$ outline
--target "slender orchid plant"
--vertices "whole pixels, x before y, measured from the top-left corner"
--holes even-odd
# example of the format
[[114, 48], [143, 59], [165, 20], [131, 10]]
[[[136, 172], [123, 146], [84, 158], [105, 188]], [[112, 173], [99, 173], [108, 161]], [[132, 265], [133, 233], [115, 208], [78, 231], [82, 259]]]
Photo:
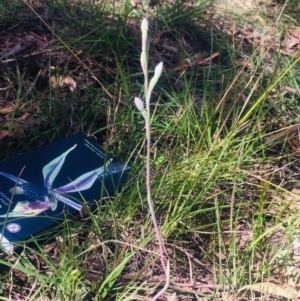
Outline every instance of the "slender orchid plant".
[[151, 185], [150, 162], [151, 139], [150, 122], [150, 100], [153, 89], [156, 84], [162, 73], [163, 67], [163, 63], [161, 62], [156, 66], [153, 78], [151, 80], [148, 86], [148, 60], [149, 46], [150, 44], [148, 34], [148, 21], [144, 18], [141, 24], [142, 38], [142, 49], [140, 61], [144, 76], [144, 96], [146, 105], [145, 109], [144, 103], [139, 97], [135, 97], [134, 101], [137, 108], [141, 113], [145, 120], [146, 131], [147, 145], [147, 152], [146, 175], [147, 197], [148, 204], [151, 214], [152, 221], [155, 229], [156, 234], [159, 244], [161, 264], [165, 274], [166, 274], [167, 282], [165, 286], [153, 299], [154, 301], [168, 288], [169, 262], [167, 268], [166, 266], [164, 256], [164, 245], [161, 233], [158, 226], [157, 220], [155, 215], [154, 206], [151, 196]]

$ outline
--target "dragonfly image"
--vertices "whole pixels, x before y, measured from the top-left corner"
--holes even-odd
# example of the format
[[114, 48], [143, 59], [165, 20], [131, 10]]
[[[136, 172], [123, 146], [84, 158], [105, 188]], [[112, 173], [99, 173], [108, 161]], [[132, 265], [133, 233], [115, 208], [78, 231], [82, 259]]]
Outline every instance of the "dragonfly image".
[[111, 161], [109, 161], [103, 166], [86, 173], [80, 176], [73, 181], [59, 188], [53, 188], [53, 183], [64, 163], [67, 156], [77, 145], [75, 145], [53, 160], [43, 167], [42, 173], [44, 181], [43, 186], [32, 182], [30, 182], [5, 172], [0, 171], [0, 174], [16, 183], [16, 185], [9, 190], [12, 195], [25, 195], [29, 200], [18, 202], [12, 212], [0, 216], [0, 218], [11, 217], [16, 217], [35, 216], [49, 209], [55, 212], [58, 202], [59, 201], [79, 211], [83, 210], [83, 206], [66, 197], [63, 194], [83, 191], [89, 189], [99, 177], [107, 175], [107, 168]]

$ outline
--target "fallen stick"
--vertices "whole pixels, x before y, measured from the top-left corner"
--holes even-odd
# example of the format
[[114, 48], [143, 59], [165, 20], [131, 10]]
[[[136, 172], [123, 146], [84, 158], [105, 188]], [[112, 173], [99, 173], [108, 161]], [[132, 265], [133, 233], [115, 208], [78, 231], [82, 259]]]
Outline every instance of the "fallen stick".
[[300, 130], [300, 123], [297, 124], [279, 132], [274, 134], [267, 135], [267, 136], [263, 138], [264, 142], [268, 142], [279, 139], [280, 138], [284, 138], [288, 137], [292, 135]]

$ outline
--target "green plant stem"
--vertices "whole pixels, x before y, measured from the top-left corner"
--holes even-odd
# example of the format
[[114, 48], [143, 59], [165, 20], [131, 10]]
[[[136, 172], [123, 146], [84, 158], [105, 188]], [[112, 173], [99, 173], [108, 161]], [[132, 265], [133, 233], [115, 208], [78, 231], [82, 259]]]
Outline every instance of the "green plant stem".
[[[152, 219], [156, 234], [159, 244], [159, 250], [162, 268], [163, 268], [165, 274], [167, 275], [167, 271], [165, 262], [164, 257], [164, 245], [161, 233], [160, 232], [155, 214], [154, 207], [151, 195], [151, 171], [150, 167], [151, 143], [151, 139], [150, 118], [150, 97], [147, 97], [146, 102], [146, 128], [147, 148], [147, 152], [146, 173], [146, 181], [147, 195], [147, 199]], [[146, 86], [145, 89], [147, 89]]]
[[170, 284], [170, 263], [168, 259], [167, 264], [166, 277], [166, 281], [165, 285], [152, 299], [152, 301], [154, 301], [158, 299], [168, 288]]

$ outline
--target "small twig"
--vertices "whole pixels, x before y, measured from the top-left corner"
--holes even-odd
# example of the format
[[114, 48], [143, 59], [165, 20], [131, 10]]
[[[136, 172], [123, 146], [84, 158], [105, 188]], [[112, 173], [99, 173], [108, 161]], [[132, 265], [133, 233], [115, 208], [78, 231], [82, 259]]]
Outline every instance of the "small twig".
[[300, 130], [300, 123], [298, 124], [297, 124], [284, 130], [281, 130], [280, 132], [273, 134], [268, 135], [265, 137], [263, 139], [264, 142], [268, 142], [276, 140], [280, 138], [285, 138], [290, 136], [296, 133]]
[[220, 55], [220, 52], [216, 52], [210, 56], [206, 58], [201, 60], [202, 59], [192, 59], [194, 60], [190, 63], [186, 63], [180, 64], [181, 65], [175, 67], [168, 71], [177, 71], [182, 70], [186, 68], [194, 66], [199, 65], [205, 64], [212, 60], [214, 58]]

